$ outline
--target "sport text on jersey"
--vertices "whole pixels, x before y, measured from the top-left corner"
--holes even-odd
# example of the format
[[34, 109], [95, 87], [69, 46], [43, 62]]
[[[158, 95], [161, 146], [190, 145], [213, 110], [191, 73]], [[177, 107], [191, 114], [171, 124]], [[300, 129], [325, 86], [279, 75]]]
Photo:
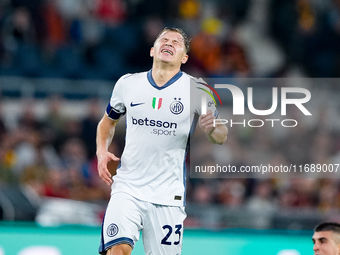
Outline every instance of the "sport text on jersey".
[[151, 133], [157, 135], [157, 136], [161, 135], [170, 136], [176, 136], [177, 123], [173, 122], [162, 121], [160, 120], [148, 119], [147, 117], [138, 119], [131, 117], [132, 124], [134, 125], [150, 127], [159, 127], [157, 128], [153, 128], [151, 131]]

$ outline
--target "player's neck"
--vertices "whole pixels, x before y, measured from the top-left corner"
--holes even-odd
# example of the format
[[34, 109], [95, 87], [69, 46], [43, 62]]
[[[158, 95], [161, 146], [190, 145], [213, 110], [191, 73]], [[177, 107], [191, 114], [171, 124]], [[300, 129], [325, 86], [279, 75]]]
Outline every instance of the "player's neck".
[[153, 79], [157, 85], [157, 86], [161, 87], [164, 85], [174, 76], [180, 71], [180, 68], [160, 68], [154, 65], [152, 71], [152, 75]]

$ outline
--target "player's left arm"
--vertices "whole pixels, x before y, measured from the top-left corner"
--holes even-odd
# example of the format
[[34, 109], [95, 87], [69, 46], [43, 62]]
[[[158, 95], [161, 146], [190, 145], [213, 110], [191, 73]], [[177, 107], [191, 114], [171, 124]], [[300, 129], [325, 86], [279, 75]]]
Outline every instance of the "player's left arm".
[[215, 124], [215, 116], [213, 115], [211, 110], [208, 110], [207, 114], [203, 115], [203, 113], [199, 118], [199, 125], [206, 134], [210, 142], [214, 143], [215, 144], [222, 144], [226, 141], [228, 132], [228, 128], [223, 124]]

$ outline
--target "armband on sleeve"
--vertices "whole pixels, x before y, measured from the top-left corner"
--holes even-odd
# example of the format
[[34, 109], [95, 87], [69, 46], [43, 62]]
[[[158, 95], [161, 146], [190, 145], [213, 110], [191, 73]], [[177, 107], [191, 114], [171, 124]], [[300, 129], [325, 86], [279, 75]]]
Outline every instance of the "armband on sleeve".
[[109, 118], [114, 120], [118, 120], [123, 116], [125, 115], [125, 109], [124, 111], [120, 111], [114, 108], [109, 104], [108, 105], [106, 109], [106, 112]]

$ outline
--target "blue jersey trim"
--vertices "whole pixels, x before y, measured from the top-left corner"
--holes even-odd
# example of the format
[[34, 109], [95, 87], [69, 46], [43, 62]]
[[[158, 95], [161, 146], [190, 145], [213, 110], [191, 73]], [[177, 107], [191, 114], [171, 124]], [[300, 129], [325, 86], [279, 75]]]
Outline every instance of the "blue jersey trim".
[[[183, 165], [183, 176], [184, 194], [184, 199], [183, 206], [186, 206], [186, 165], [187, 167], [186, 162], [187, 155], [190, 150], [190, 139], [192, 135], [193, 137], [196, 128], [199, 117], [199, 115], [197, 114], [195, 114], [192, 122], [191, 125], [188, 138], [186, 147], [184, 160]], [[189, 163], [188, 161], [189, 166], [190, 166], [190, 162]], [[189, 162], [190, 160], [190, 158], [189, 157]], [[190, 167], [188, 168], [190, 169]]]
[[152, 76], [152, 68], [147, 74], [147, 78], [150, 84], [155, 88], [159, 90], [161, 90], [169, 86], [178, 80], [183, 74], [184, 73], [180, 71], [170, 79], [167, 83], [160, 87], [156, 84]]
[[104, 221], [106, 213], [107, 212], [105, 212], [102, 223], [101, 233], [100, 244], [98, 252], [102, 254], [106, 254], [106, 253], [105, 249], [103, 252], [104, 242], [103, 231]]
[[134, 243], [132, 239], [126, 237], [122, 237], [111, 241], [103, 245], [103, 239], [102, 241], [99, 248], [98, 252], [101, 254], [106, 254], [107, 250], [112, 247], [116, 245], [123, 244], [127, 244], [134, 248]]
[[186, 163], [187, 151], [186, 149], [185, 153], [183, 165], [183, 179], [184, 191], [183, 206], [186, 206]]

